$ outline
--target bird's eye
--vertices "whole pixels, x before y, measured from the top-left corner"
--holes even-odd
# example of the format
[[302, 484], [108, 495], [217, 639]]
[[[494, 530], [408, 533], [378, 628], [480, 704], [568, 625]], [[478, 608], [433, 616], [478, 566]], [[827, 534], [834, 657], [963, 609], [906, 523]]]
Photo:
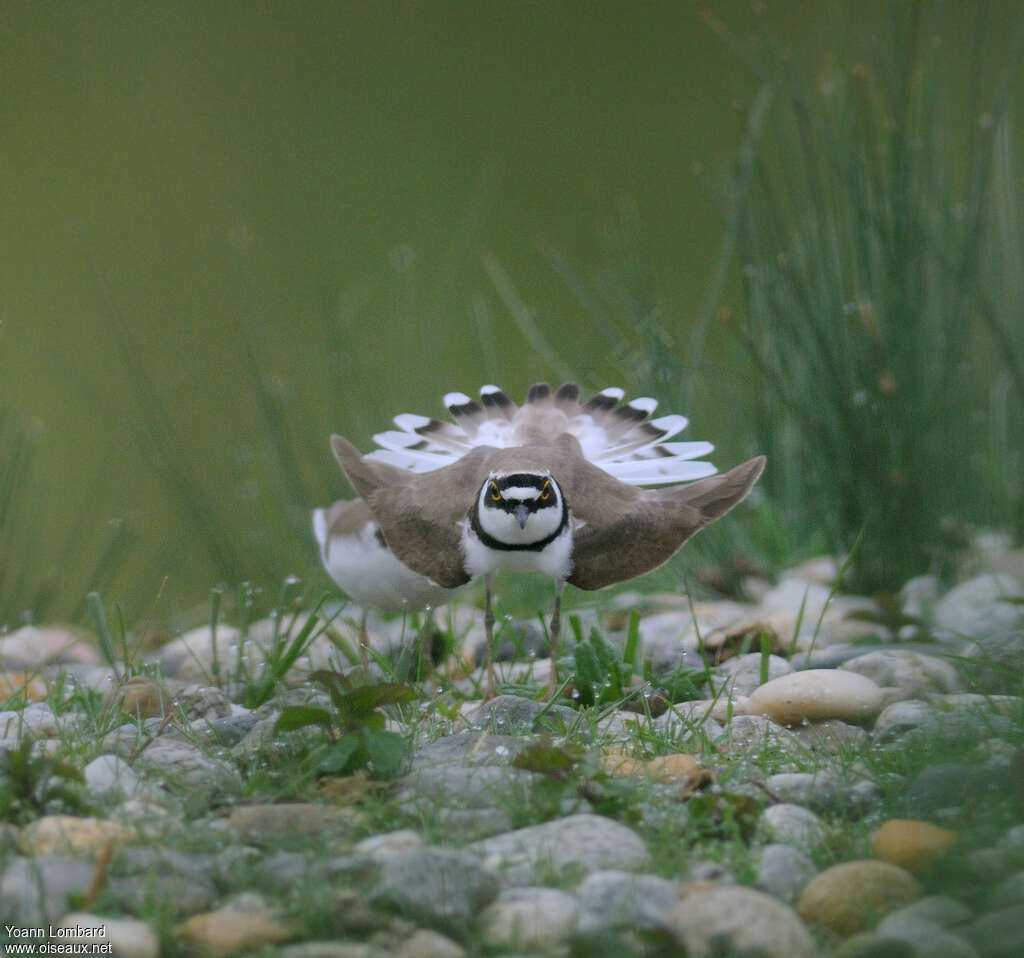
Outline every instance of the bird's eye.
[[550, 488], [550, 482], [546, 481], [541, 491], [540, 498], [542, 500], [546, 500], [550, 498], [551, 491]]
[[502, 497], [500, 491], [495, 483], [492, 481], [490, 484], [491, 495], [491, 499], [496, 502], [501, 501]]

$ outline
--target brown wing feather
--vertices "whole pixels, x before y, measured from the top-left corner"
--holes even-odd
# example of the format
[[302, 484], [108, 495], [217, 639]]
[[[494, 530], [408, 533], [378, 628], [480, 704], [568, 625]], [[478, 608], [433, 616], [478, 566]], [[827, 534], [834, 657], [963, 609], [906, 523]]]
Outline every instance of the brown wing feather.
[[[567, 581], [579, 588], [587, 590], [598, 589], [639, 576], [660, 566], [675, 554], [687, 540], [707, 525], [724, 515], [746, 496], [764, 468], [764, 457], [758, 457], [720, 476], [713, 476], [688, 485], [654, 490], [637, 490], [632, 500], [623, 495], [589, 494], [574, 507], [575, 515], [585, 524], [574, 533], [573, 570]], [[608, 477], [617, 486], [624, 485]]]
[[347, 477], [373, 513], [390, 548], [403, 563], [443, 587], [454, 588], [469, 581], [460, 544], [460, 522], [467, 517], [478, 490], [488, 472], [487, 460], [495, 450], [487, 446], [476, 447], [456, 463], [428, 473], [416, 474], [362, 456], [351, 443], [339, 436], [331, 436], [332, 448]]

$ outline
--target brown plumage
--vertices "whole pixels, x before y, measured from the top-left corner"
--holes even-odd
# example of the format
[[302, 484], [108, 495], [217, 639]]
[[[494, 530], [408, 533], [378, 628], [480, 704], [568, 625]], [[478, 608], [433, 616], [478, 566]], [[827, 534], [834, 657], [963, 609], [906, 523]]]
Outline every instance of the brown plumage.
[[[375, 518], [389, 547], [403, 564], [445, 588], [454, 588], [470, 581], [463, 544], [467, 522], [482, 487], [491, 475], [506, 473], [549, 473], [557, 482], [569, 511], [572, 543], [568, 573], [563, 581], [556, 581], [556, 602], [552, 625], [552, 659], [557, 653], [561, 590], [565, 581], [584, 590], [600, 589], [650, 572], [671, 558], [687, 540], [743, 500], [764, 469], [765, 457], [754, 458], [730, 471], [686, 484], [651, 490], [621, 482], [587, 460], [576, 437], [565, 433], [551, 441], [510, 448], [476, 446], [450, 465], [419, 475], [362, 455], [348, 440], [336, 435], [331, 438], [332, 449], [348, 478]], [[485, 621], [488, 633], [488, 694], [493, 695], [494, 684], [491, 654], [493, 615], [490, 602], [490, 578], [487, 574]], [[554, 690], [554, 660], [548, 689]]]
[[554, 443], [503, 449], [476, 447], [455, 463], [429, 473], [416, 474], [366, 458], [344, 437], [331, 436], [332, 448], [347, 477], [377, 519], [387, 543], [402, 562], [442, 586], [452, 589], [469, 581], [460, 544], [462, 520], [467, 517], [479, 489], [491, 472], [549, 470], [556, 477], [575, 521], [571, 573], [566, 581], [583, 590], [599, 589], [637, 577], [662, 565], [693, 535], [722, 516], [745, 497], [764, 469], [765, 457], [757, 457], [724, 474], [712, 476], [687, 485], [647, 489], [620, 482], [586, 460], [575, 438], [562, 434]]

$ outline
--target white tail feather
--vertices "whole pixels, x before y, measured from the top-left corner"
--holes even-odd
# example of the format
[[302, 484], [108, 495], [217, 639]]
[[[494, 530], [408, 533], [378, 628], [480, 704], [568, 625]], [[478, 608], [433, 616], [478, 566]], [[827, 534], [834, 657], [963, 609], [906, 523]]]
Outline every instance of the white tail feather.
[[[649, 420], [658, 403], [652, 397], [640, 397], [618, 406], [625, 394], [619, 387], [607, 387], [598, 394], [602, 401], [588, 409], [575, 398], [577, 391], [574, 386], [560, 400], [551, 422], [549, 441], [566, 431], [578, 438], [586, 458], [620, 480], [637, 485], [681, 482], [708, 476], [716, 471], [712, 463], [692, 461], [714, 450], [708, 442], [668, 442], [689, 424], [685, 416], [672, 414]], [[407, 412], [393, 418], [398, 429], [381, 432], [373, 438], [379, 447], [368, 457], [414, 472], [432, 471], [455, 462], [474, 447], [484, 445], [505, 448], [537, 441], [545, 426], [544, 408], [555, 408], [544, 401], [554, 395], [550, 390], [519, 408], [499, 387], [490, 383], [479, 390], [481, 398], [503, 396], [499, 403], [493, 400], [457, 416], [455, 410], [474, 403], [466, 394], [456, 391], [445, 394], [443, 402], [457, 422], [437, 420]]]

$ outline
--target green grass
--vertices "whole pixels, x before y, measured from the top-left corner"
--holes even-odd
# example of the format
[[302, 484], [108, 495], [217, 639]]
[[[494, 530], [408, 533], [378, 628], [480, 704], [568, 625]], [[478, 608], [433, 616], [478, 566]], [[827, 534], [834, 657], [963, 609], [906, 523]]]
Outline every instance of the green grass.
[[[744, 297], [728, 321], [758, 377], [758, 397], [751, 410], [760, 448], [770, 456], [763, 487], [800, 529], [823, 528], [834, 551], [846, 551], [864, 530], [852, 581], [859, 590], [883, 591], [929, 568], [952, 575], [957, 543], [949, 521], [1010, 521], [1021, 495], [996, 477], [1019, 456], [1020, 430], [1008, 425], [994, 435], [976, 427], [987, 418], [992, 369], [1022, 386], [1020, 342], [1013, 344], [1007, 316], [1021, 301], [1003, 298], [1020, 261], [982, 258], [1015, 220], [997, 212], [1016, 208], [1009, 175], [994, 177], [994, 145], [1010, 137], [1007, 109], [1024, 28], [989, 53], [1002, 67], [992, 80], [982, 61], [972, 63], [972, 100], [961, 103], [934, 38], [944, 24], [919, 4], [891, 4], [891, 34], [880, 50], [862, 54], [836, 36], [836, 59], [816, 87], [805, 64], [792, 64], [774, 48], [766, 32], [748, 47], [718, 28], [735, 45], [763, 89], [751, 113], [748, 146], [734, 179], [732, 226]], [[976, 42], [986, 35], [979, 11]]]

